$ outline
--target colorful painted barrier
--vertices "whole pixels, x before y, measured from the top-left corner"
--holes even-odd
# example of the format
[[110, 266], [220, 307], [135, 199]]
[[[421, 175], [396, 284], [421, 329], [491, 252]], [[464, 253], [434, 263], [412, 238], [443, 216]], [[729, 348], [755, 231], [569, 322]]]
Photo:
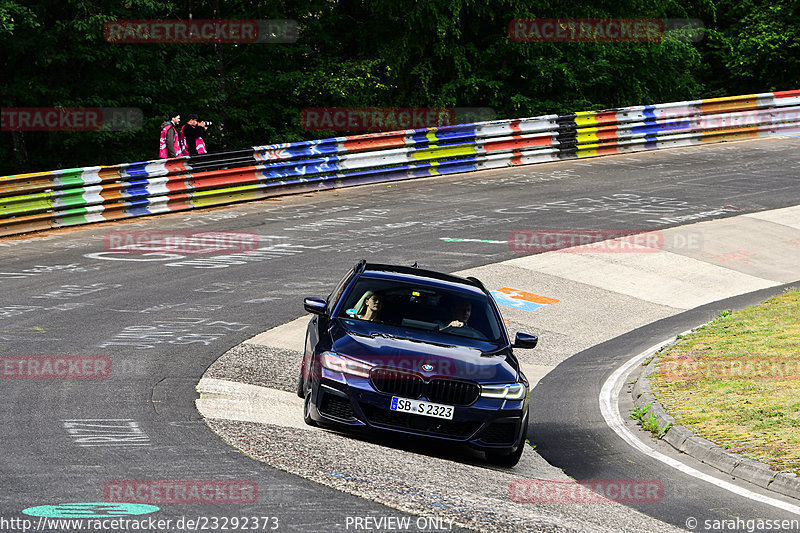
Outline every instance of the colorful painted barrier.
[[770, 136], [800, 134], [800, 90], [788, 91], [508, 120], [501, 120], [435, 128], [350, 136], [255, 147], [245, 150], [183, 158], [61, 170], [0, 177], [0, 235], [13, 234], [248, 201], [284, 194], [545, 162]]

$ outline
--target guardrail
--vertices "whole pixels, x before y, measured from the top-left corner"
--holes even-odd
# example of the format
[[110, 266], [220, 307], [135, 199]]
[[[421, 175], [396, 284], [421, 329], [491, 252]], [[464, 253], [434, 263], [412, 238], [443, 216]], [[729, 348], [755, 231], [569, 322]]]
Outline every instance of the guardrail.
[[261, 146], [246, 150], [183, 158], [61, 170], [0, 177], [0, 236], [254, 200], [282, 194], [546, 162], [768, 136], [800, 133], [800, 90], [778, 92], [526, 118], [423, 129], [361, 135]]

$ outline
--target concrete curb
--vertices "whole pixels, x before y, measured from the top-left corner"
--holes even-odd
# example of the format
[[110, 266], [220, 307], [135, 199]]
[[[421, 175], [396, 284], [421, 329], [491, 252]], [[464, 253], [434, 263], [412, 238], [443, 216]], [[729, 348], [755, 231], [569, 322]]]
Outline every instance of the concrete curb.
[[[650, 363], [642, 369], [631, 391], [635, 408], [644, 408], [649, 405], [646, 416], [654, 415], [658, 421], [658, 427], [663, 427], [670, 423], [669, 428], [662, 439], [675, 449], [717, 469], [733, 478], [738, 478], [748, 481], [768, 490], [800, 500], [800, 477], [793, 473], [776, 472], [768, 465], [727, 451], [722, 447], [706, 439], [697, 436], [686, 427], [675, 423], [675, 418], [668, 414], [652, 393], [648, 376], [657, 368], [659, 358], [657, 352]], [[665, 342], [661, 349], [675, 342], [676, 337]]]

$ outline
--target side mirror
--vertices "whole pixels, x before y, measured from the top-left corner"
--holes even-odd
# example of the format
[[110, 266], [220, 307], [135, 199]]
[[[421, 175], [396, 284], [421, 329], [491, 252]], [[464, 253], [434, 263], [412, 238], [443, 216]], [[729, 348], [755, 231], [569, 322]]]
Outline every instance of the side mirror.
[[304, 299], [304, 308], [307, 312], [318, 315], [322, 315], [326, 314], [327, 304], [326, 300], [318, 298], [309, 297]]
[[515, 341], [513, 347], [517, 348], [526, 349], [531, 349], [536, 347], [538, 342], [538, 336], [526, 333], [518, 332], [515, 337]]

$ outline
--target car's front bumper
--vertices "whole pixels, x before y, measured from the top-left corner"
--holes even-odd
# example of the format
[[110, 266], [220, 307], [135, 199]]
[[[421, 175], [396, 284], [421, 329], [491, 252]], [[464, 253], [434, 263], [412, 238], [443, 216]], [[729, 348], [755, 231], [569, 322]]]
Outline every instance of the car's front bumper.
[[367, 379], [325, 370], [313, 382], [310, 414], [314, 420], [324, 425], [346, 427], [356, 430], [368, 430], [372, 429], [459, 442], [483, 450], [513, 450], [524, 440], [520, 434], [526, 430], [528, 405], [527, 399], [512, 401], [489, 398], [480, 398], [469, 406], [455, 405], [452, 420], [394, 411], [390, 410], [392, 395], [377, 392]]

